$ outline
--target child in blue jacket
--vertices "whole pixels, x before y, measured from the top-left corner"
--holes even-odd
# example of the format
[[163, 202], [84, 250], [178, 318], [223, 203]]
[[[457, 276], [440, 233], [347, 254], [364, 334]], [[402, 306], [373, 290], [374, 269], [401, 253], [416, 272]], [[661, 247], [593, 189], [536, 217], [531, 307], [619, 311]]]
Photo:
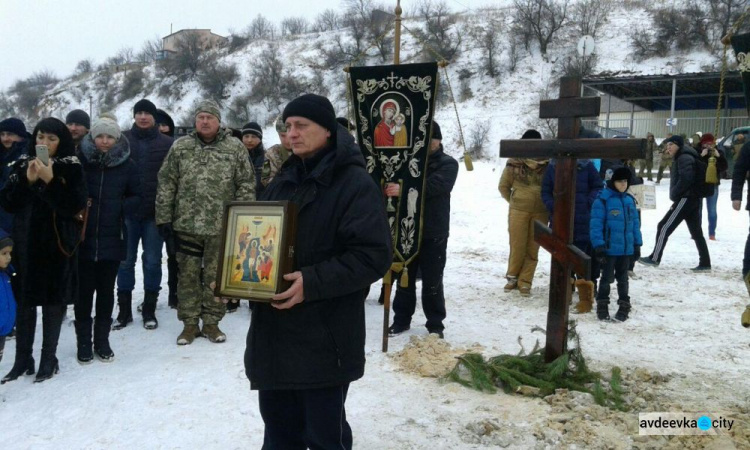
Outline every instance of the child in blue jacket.
[[602, 268], [602, 276], [596, 298], [597, 306], [597, 316], [599, 320], [610, 320], [609, 307], [610, 283], [617, 279], [618, 309], [614, 320], [621, 321], [627, 320], [631, 305], [628, 293], [628, 270], [631, 257], [642, 246], [642, 238], [636, 204], [634, 197], [626, 192], [630, 183], [631, 171], [625, 166], [614, 169], [611, 179], [606, 183], [606, 189], [602, 190], [592, 207], [590, 225], [590, 235], [591, 243], [595, 250], [595, 254]]
[[0, 360], [1, 362], [6, 338], [11, 332], [15, 323], [16, 313], [16, 304], [11, 287], [10, 275], [13, 273], [13, 269], [10, 265], [13, 242], [8, 233], [0, 228]]

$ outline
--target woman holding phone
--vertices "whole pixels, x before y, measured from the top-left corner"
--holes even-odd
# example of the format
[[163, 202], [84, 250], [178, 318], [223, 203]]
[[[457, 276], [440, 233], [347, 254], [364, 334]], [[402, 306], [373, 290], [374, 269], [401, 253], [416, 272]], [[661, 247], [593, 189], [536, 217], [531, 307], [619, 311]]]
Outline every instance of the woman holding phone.
[[77, 249], [81, 239], [80, 215], [86, 210], [87, 192], [82, 166], [75, 155], [75, 148], [71, 134], [64, 123], [54, 118], [46, 118], [37, 123], [29, 143], [28, 154], [11, 164], [10, 178], [0, 191], [0, 206], [15, 215], [12, 237], [15, 244], [13, 257], [17, 273], [17, 332], [15, 361], [12, 369], [0, 382], [4, 383], [35, 372], [35, 364], [32, 354], [38, 307], [42, 306], [42, 324], [43, 328], [41, 357], [35, 383], [51, 378], [59, 369], [56, 352], [62, 321], [68, 303], [72, 303], [77, 269]]
[[[92, 361], [95, 353], [97, 358], [103, 362], [111, 362], [115, 357], [109, 343], [109, 335], [114, 305], [114, 288], [120, 262], [126, 258], [126, 249], [124, 225], [124, 215], [136, 213], [141, 201], [141, 187], [136, 163], [131, 159], [129, 141], [121, 133], [119, 126], [112, 120], [100, 118], [92, 124], [90, 133], [82, 140], [79, 153], [84, 169], [90, 200], [90, 204], [84, 242], [81, 244], [79, 260], [79, 293], [75, 308], [75, 326], [77, 338], [77, 358], [79, 363], [86, 364]], [[93, 321], [91, 316], [94, 303], [94, 293], [96, 293], [95, 317]], [[93, 353], [92, 348], [92, 323], [93, 327]]]

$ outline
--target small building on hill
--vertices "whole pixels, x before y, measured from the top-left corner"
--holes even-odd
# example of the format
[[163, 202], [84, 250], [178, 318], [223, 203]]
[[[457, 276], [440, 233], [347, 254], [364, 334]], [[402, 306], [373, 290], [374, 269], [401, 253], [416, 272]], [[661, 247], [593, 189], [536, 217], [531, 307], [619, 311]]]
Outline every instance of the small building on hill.
[[228, 43], [228, 38], [214, 33], [209, 29], [183, 29], [162, 38], [162, 49], [158, 59], [168, 58], [170, 54], [177, 54], [180, 42], [184, 40], [194, 40], [200, 46], [202, 50], [208, 50], [222, 47]]

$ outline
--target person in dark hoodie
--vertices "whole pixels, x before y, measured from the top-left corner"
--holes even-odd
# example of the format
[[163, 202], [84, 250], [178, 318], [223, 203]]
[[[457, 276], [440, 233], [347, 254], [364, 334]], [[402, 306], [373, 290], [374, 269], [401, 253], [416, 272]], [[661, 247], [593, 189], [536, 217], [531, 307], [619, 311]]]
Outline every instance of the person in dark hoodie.
[[[123, 226], [124, 215], [134, 213], [139, 207], [141, 200], [140, 178], [136, 164], [130, 157], [130, 146], [116, 122], [106, 119], [100, 119], [94, 122], [90, 135], [84, 138], [79, 148], [81, 161], [84, 167], [90, 203], [85, 239], [80, 247], [79, 264], [79, 294], [75, 306], [75, 326], [77, 338], [77, 358], [79, 363], [86, 364], [93, 360], [94, 354], [103, 362], [110, 362], [115, 358], [109, 342], [109, 335], [114, 305], [114, 286], [120, 263], [126, 256], [127, 251]], [[91, 317], [96, 292], [95, 320]], [[92, 348], [92, 323], [93, 327], [93, 353]]]
[[125, 224], [127, 235], [127, 258], [121, 263], [117, 278], [117, 291], [119, 311], [114, 329], [121, 329], [133, 321], [132, 310], [132, 292], [135, 287], [135, 267], [139, 245], [142, 241], [143, 250], [142, 259], [144, 298], [142, 307], [143, 327], [149, 330], [159, 327], [155, 312], [161, 286], [162, 273], [161, 260], [164, 241], [158, 232], [155, 220], [155, 205], [159, 171], [173, 142], [172, 138], [160, 132], [156, 123], [157, 107], [147, 99], [143, 99], [134, 104], [134, 123], [131, 129], [123, 133], [130, 144], [131, 156], [138, 167], [143, 198], [140, 206], [136, 212], [126, 215]]
[[597, 307], [597, 316], [599, 320], [609, 320], [610, 284], [617, 279], [618, 303], [619, 307], [614, 319], [621, 322], [627, 320], [631, 307], [629, 292], [628, 272], [632, 256], [642, 244], [639, 217], [634, 197], [626, 192], [634, 173], [629, 166], [620, 166], [615, 169], [592, 207], [590, 223], [590, 240], [601, 268], [602, 274], [596, 297]]
[[[10, 164], [19, 159], [27, 151], [29, 135], [24, 124], [21, 120], [14, 118], [9, 118], [0, 122], [0, 188], [6, 184], [11, 171]], [[13, 215], [0, 206], [0, 228], [10, 232], [13, 228]]]
[[245, 355], [245, 370], [253, 390], [258, 390], [259, 407], [265, 426], [263, 448], [352, 448], [352, 431], [346, 419], [345, 402], [350, 383], [363, 376], [365, 363], [365, 294], [370, 284], [381, 278], [392, 263], [391, 237], [382, 192], [366, 171], [363, 157], [349, 132], [336, 123], [333, 106], [327, 98], [312, 94], [306, 94], [291, 101], [284, 110], [283, 116], [292, 145], [293, 154], [265, 191], [261, 200], [279, 201], [288, 200], [296, 204], [298, 209], [295, 271], [283, 277], [293, 283], [289, 289], [273, 297], [274, 303], [256, 303], [253, 308]]
[[67, 114], [65, 121], [66, 125], [71, 133], [77, 152], [79, 151], [80, 144], [84, 137], [88, 134], [91, 127], [91, 121], [89, 116], [84, 110], [76, 109]]
[[708, 249], [701, 226], [701, 214], [702, 198], [694, 192], [698, 181], [696, 177], [696, 161], [699, 157], [698, 153], [691, 147], [685, 144], [684, 139], [678, 135], [674, 135], [665, 140], [666, 146], [665, 150], [673, 160], [670, 170], [670, 183], [669, 196], [673, 204], [667, 213], [657, 226], [656, 240], [654, 248], [650, 255], [639, 259], [640, 263], [651, 266], [658, 266], [661, 261], [665, 247], [669, 237], [680, 224], [685, 221], [699, 253], [699, 265], [692, 269], [695, 272], [711, 271], [711, 263]]
[[168, 136], [173, 138], [175, 129], [174, 121], [168, 113], [161, 109], [157, 109], [156, 117], [155, 118], [160, 132]]
[[[590, 241], [590, 212], [592, 206], [603, 186], [602, 178], [592, 162], [587, 159], [577, 159], [575, 206], [573, 236], [574, 245], [592, 257], [591, 262], [591, 272], [592, 280], [595, 284], [594, 291], [596, 291], [596, 283], [599, 276], [600, 267], [594, 257], [594, 251]], [[541, 193], [543, 202], [549, 212], [550, 222], [553, 216], [555, 200], [553, 195], [555, 178], [556, 160], [551, 159], [544, 176]], [[604, 160], [601, 167], [605, 166]]]
[[264, 186], [261, 182], [264, 162], [265, 160], [265, 151], [263, 143], [263, 135], [262, 130], [259, 124], [255, 122], [249, 122], [242, 127], [241, 131], [242, 135], [241, 140], [248, 152], [250, 161], [254, 169], [256, 184], [256, 195], [259, 196], [263, 193]]
[[[168, 306], [173, 309], [177, 309], [179, 301], [177, 293], [177, 289], [179, 277], [179, 269], [176, 256], [176, 249], [171, 245], [171, 241], [166, 241], [166, 245], [168, 272], [168, 287], [169, 291]], [[156, 121], [160, 132], [170, 137], [174, 138], [175, 126], [171, 116], [162, 109], [157, 109]]]
[[[427, 320], [425, 326], [429, 333], [444, 337], [444, 321], [446, 314], [443, 280], [450, 221], [450, 195], [458, 175], [458, 161], [443, 152], [441, 129], [433, 120], [425, 184], [421, 242], [419, 254], [407, 267], [409, 273], [416, 274], [421, 270], [422, 287], [421, 294], [422, 307]], [[407, 288], [397, 286], [393, 304], [394, 317], [393, 323], [389, 328], [389, 335], [396, 336], [410, 329], [411, 320], [416, 308], [416, 276], [410, 276]], [[388, 183], [385, 187], [385, 195], [389, 197], [400, 197], [400, 184]]]
[[[18, 272], [16, 293], [18, 305], [16, 351], [13, 369], [0, 381], [3, 383], [17, 379], [21, 375], [32, 375], [35, 370], [32, 352], [37, 319], [37, 307], [42, 306], [42, 348], [40, 364], [35, 381], [39, 382], [51, 378], [59, 369], [56, 353], [62, 321], [68, 303], [72, 303], [76, 280], [78, 248], [81, 241], [81, 217], [85, 211], [88, 195], [82, 166], [76, 156], [72, 136], [63, 122], [54, 118], [45, 118], [38, 123], [29, 142], [28, 153], [12, 164], [10, 178], [0, 192], [0, 206], [16, 214], [13, 227], [14, 255]], [[36, 145], [46, 145], [49, 155], [48, 163], [37, 157]]]

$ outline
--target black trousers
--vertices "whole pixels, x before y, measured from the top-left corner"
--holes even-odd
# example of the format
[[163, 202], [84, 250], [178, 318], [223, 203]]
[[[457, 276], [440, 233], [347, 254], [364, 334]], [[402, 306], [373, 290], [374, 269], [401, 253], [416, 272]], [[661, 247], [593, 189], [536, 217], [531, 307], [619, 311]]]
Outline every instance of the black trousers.
[[[426, 328], [430, 331], [444, 331], [443, 322], [446, 316], [445, 302], [443, 284], [443, 276], [446, 260], [447, 237], [445, 238], [437, 238], [423, 239], [419, 255], [407, 266], [409, 277], [408, 287], [403, 288], [398, 285], [393, 303], [394, 319], [394, 324], [403, 325], [409, 325], [416, 308], [416, 289], [417, 273], [421, 268], [422, 290], [421, 295], [423, 311], [427, 319]], [[398, 275], [394, 281], [398, 282]]]
[[742, 272], [743, 278], [749, 271], [750, 273], [750, 231], [749, 233], [746, 241], [743, 262], [743, 267]]
[[94, 300], [94, 296], [96, 292], [96, 302], [95, 317], [102, 319], [106, 318], [111, 319], [114, 306], [115, 292], [115, 283], [120, 263], [119, 261], [96, 261], [80, 259], [79, 264], [79, 295], [74, 308], [76, 321], [83, 323], [91, 320], [91, 316]]
[[611, 287], [611, 283], [616, 280], [617, 282], [618, 303], [623, 303], [630, 304], [629, 291], [628, 271], [631, 260], [631, 255], [623, 256], [607, 256], [606, 263], [602, 266], [602, 275], [598, 287], [598, 292], [596, 298], [597, 303], [604, 303], [609, 304]]
[[346, 419], [345, 404], [349, 383], [343, 385], [318, 389], [288, 390], [262, 390], [258, 392], [260, 412], [265, 425], [263, 450], [295, 450], [352, 449], [352, 431]]
[[699, 265], [710, 267], [711, 263], [708, 249], [701, 226], [701, 218], [700, 214], [701, 210], [702, 198], [690, 197], [688, 198], [682, 198], [673, 204], [665, 216], [658, 224], [657, 231], [656, 242], [652, 253], [650, 257], [653, 261], [660, 262], [662, 258], [665, 247], [669, 237], [680, 224], [683, 220], [687, 224], [691, 237], [695, 242], [699, 255]]
[[[32, 357], [32, 353], [34, 341], [37, 319], [37, 306], [26, 305], [23, 300], [18, 304], [16, 327], [16, 361], [20, 362]], [[62, 304], [52, 305], [42, 306], [42, 324], [43, 328], [42, 343], [42, 357], [46, 357], [50, 358], [55, 356], [63, 319], [68, 305]]]
[[6, 336], [0, 336], [0, 362], [2, 361], [5, 344], [6, 338]]

